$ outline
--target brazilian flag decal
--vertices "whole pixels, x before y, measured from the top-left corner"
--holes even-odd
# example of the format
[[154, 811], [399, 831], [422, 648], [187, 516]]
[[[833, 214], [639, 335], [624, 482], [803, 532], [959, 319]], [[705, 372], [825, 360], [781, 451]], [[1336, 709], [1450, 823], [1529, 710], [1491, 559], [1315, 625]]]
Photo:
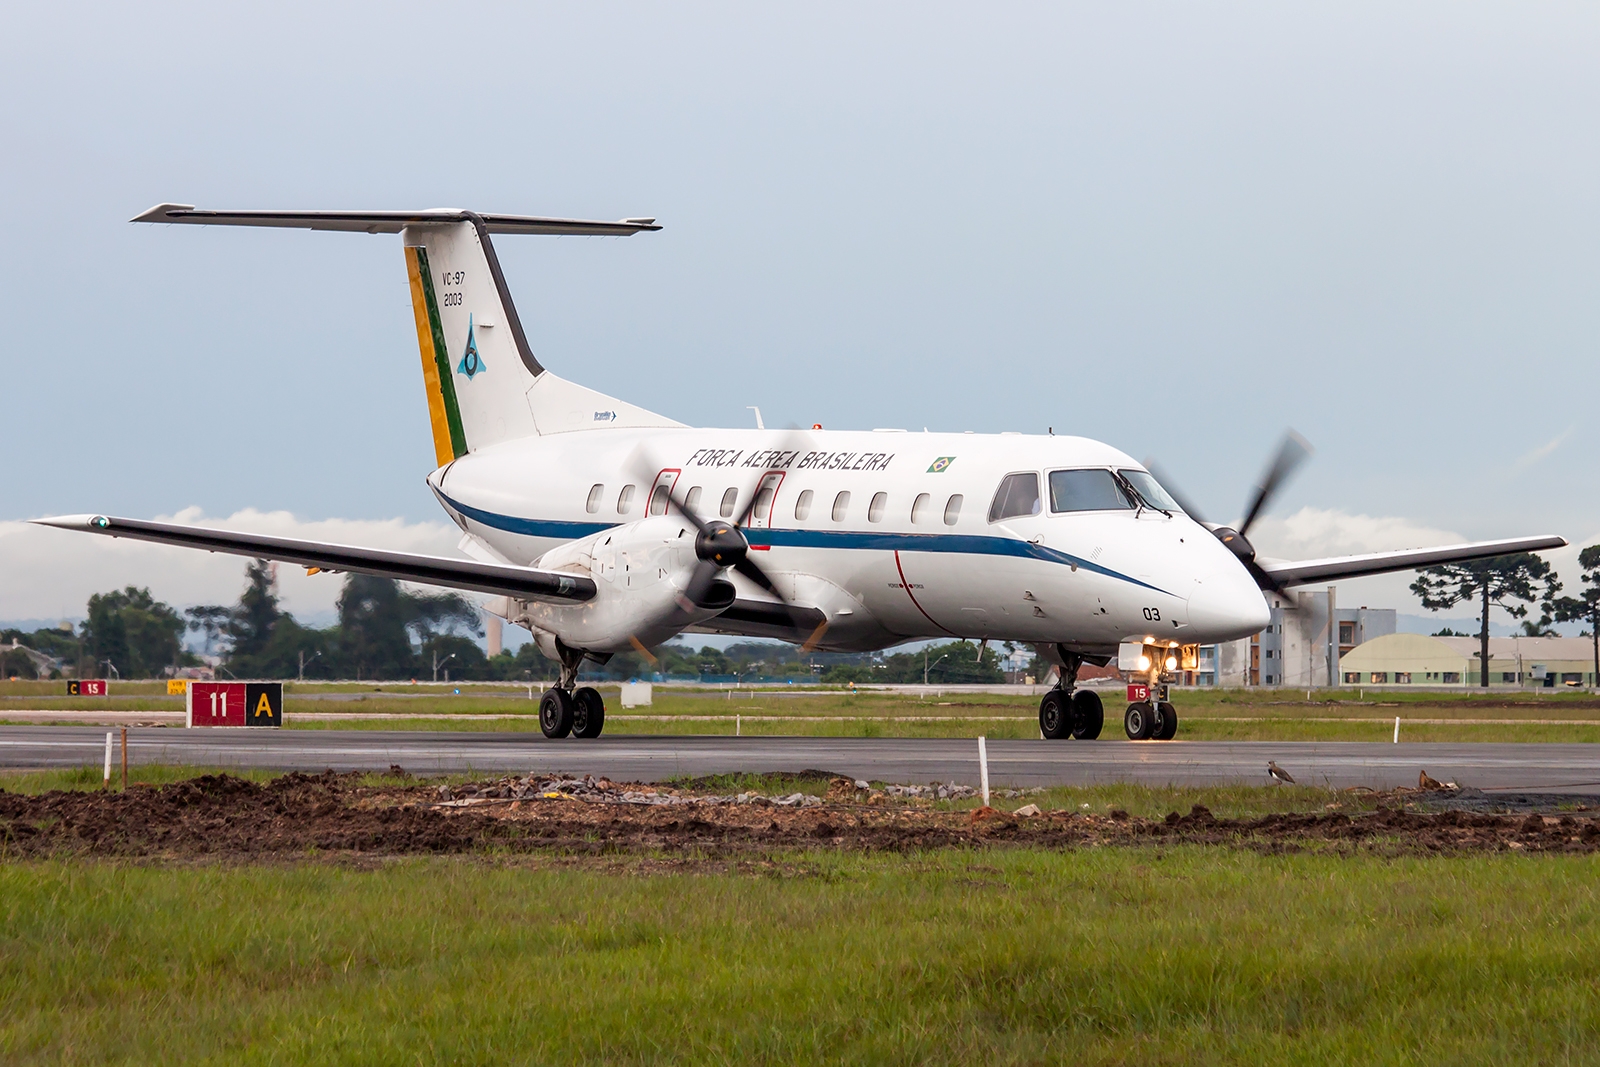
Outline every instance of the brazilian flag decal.
[[[407, 246], [405, 251], [437, 463], [442, 466], [467, 453], [467, 445], [448, 359], [448, 354], [426, 250], [418, 246]], [[476, 357], [476, 347], [469, 330], [469, 351]]]
[[928, 473], [943, 473], [955, 461], [956, 457], [952, 456], [943, 456], [935, 459], [928, 469]]

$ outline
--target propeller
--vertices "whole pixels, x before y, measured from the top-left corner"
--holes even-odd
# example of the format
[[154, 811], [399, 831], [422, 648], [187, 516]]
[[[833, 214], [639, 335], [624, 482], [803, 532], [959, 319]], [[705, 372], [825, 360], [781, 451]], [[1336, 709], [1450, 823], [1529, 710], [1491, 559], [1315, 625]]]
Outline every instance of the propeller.
[[[697, 515], [669, 491], [666, 495], [667, 506], [696, 529], [695, 550], [698, 561], [680, 598], [680, 604], [685, 610], [725, 608], [729, 604], [713, 596], [714, 584], [723, 570], [732, 569], [777, 598], [787, 611], [797, 631], [804, 625], [793, 611], [789, 600], [749, 555], [750, 545], [743, 531], [765, 495], [770, 509], [771, 491], [763, 485], [771, 471], [763, 469], [758, 475], [745, 508], [734, 521], [719, 518], [708, 521]], [[829, 626], [825, 618], [811, 633], [802, 647], [802, 651], [811, 651]]]
[[1145, 465], [1184, 511], [1211, 531], [1234, 554], [1263, 590], [1270, 590], [1286, 598], [1290, 595], [1285, 587], [1262, 568], [1256, 560], [1256, 550], [1247, 537], [1248, 531], [1265, 511], [1272, 499], [1297, 469], [1311, 454], [1312, 448], [1303, 436], [1290, 428], [1286, 434], [1260, 480], [1243, 519], [1236, 528], [1207, 523], [1189, 501], [1173, 488], [1174, 483], [1157, 470], [1154, 464]]

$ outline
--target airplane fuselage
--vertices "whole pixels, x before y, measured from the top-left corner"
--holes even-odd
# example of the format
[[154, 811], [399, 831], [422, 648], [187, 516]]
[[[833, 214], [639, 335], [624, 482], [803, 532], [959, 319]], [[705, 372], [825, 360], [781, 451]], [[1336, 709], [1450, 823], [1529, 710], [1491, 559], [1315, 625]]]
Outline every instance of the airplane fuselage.
[[[754, 495], [766, 490], [743, 528], [752, 550], [787, 599], [820, 607], [830, 622], [823, 648], [861, 650], [887, 647], [910, 639], [948, 637], [1066, 644], [1076, 649], [1112, 651], [1123, 641], [1206, 643], [1242, 638], [1265, 627], [1269, 612], [1256, 582], [1214, 535], [1182, 513], [1134, 505], [1063, 511], [1050, 475], [1061, 470], [1143, 471], [1129, 456], [1105, 444], [1080, 437], [886, 431], [620, 428], [516, 439], [456, 459], [428, 478], [443, 506], [469, 536], [462, 545], [515, 564], [534, 565], [551, 549], [667, 510], [658, 485], [699, 516], [732, 519], [744, 514]], [[1032, 474], [1038, 500], [995, 508], [997, 493], [1008, 476]], [[740, 576], [730, 575], [743, 600], [772, 600]], [[695, 629], [762, 634], [713, 620]], [[620, 570], [596, 567], [606, 581], [627, 580], [626, 561]]]

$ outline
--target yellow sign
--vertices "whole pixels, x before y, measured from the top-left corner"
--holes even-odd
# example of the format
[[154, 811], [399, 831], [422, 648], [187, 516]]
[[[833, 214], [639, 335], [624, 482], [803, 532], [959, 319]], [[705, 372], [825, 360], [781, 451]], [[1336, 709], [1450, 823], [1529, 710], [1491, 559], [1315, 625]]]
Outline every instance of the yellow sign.
[[267, 694], [264, 692], [260, 695], [257, 707], [254, 713], [257, 716], [262, 716], [273, 717], [273, 712]]
[[167, 691], [168, 695], [184, 695], [187, 691], [187, 681], [179, 679], [171, 679], [167, 681]]

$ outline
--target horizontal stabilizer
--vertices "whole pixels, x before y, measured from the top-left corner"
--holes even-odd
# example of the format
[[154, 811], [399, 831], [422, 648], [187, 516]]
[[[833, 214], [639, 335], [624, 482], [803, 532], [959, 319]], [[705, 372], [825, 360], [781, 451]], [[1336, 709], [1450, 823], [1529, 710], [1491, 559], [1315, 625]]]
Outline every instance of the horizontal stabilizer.
[[1545, 536], [1479, 542], [1400, 551], [1299, 561], [1273, 561], [1258, 557], [1257, 562], [1266, 573], [1285, 586], [1300, 585], [1410, 570], [1512, 554], [1560, 548], [1569, 544], [1563, 537]]
[[641, 231], [655, 231], [662, 228], [651, 218], [626, 219], [613, 222], [514, 215], [472, 213], [461, 209], [434, 208], [417, 211], [302, 211], [198, 209], [192, 205], [160, 204], [133, 218], [134, 222], [298, 228], [335, 231], [396, 234], [409, 225], [470, 221], [481, 224], [489, 234], [509, 234], [595, 236], [628, 236]]
[[325, 570], [355, 572], [423, 584], [498, 595], [548, 598], [570, 601], [590, 601], [598, 589], [592, 578], [567, 573], [441, 557], [139, 520], [82, 515], [31, 520], [39, 525], [274, 560]]

